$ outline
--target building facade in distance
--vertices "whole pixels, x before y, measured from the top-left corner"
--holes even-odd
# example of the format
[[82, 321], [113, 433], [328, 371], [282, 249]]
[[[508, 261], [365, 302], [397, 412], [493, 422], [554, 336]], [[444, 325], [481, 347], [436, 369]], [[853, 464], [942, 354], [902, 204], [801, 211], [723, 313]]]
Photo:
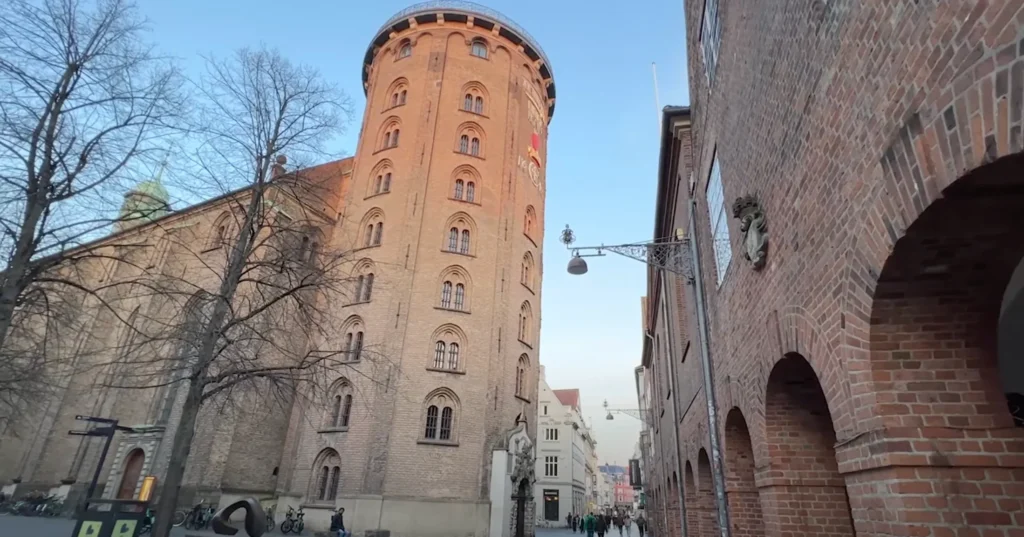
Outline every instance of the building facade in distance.
[[583, 515], [592, 508], [588, 496], [588, 485], [595, 482], [596, 440], [583, 418], [580, 409], [580, 394], [578, 389], [564, 389], [552, 390], [547, 383], [542, 371], [538, 393], [538, 404], [536, 459], [536, 478], [534, 498], [537, 502], [538, 522], [547, 527], [563, 527], [568, 513]]
[[1024, 213], [1024, 6], [1019, 2], [805, 2], [783, 12], [765, 3], [685, 1], [691, 106], [664, 110], [654, 238], [696, 240], [700, 255], [695, 285], [671, 273], [650, 270], [643, 365], [653, 418], [647, 473], [648, 506], [658, 535], [717, 536], [1016, 536], [1024, 524], [1024, 428], [1019, 427], [1024, 379], [1019, 359], [1024, 322], [1024, 244], [1016, 238], [1016, 215]]
[[[183, 489], [184, 497], [226, 501], [239, 496], [276, 497], [283, 506], [303, 504], [312, 526], [323, 525], [335, 507], [345, 506], [349, 530], [381, 529], [408, 536], [486, 535], [494, 530], [489, 521], [492, 472], [505, 477], [506, 468], [492, 468], [492, 452], [508, 449], [509, 433], [524, 423], [530, 437], [536, 437], [540, 314], [548, 122], [553, 114], [555, 91], [550, 63], [535, 40], [505, 16], [473, 3], [441, 1], [415, 5], [390, 18], [375, 34], [366, 52], [363, 73], [366, 101], [355, 158], [319, 166], [335, 202], [322, 210], [321, 240], [330, 248], [353, 253], [360, 286], [347, 303], [331, 304], [339, 341], [352, 350], [347, 366], [337, 371], [322, 405], [296, 402], [288, 413], [262, 422], [255, 411], [248, 421], [222, 426], [215, 411], [204, 411]], [[0, 441], [0, 478], [12, 489], [82, 486], [96, 467], [96, 449], [82, 455], [81, 441], [64, 435], [74, 417], [90, 408], [130, 424], [150, 424], [138, 392], [111, 403], [104, 390], [70, 388], [47, 405], [44, 418], [30, 434]], [[160, 454], [167, 451], [174, 425], [173, 405], [158, 429], [118, 438], [102, 476], [109, 496], [135, 496], [146, 474], [161, 477]], [[218, 230], [216, 203], [159, 217], [125, 232], [156, 244], [170, 221], [180, 221], [198, 241]], [[128, 198], [127, 214], [152, 196], [152, 185]]]

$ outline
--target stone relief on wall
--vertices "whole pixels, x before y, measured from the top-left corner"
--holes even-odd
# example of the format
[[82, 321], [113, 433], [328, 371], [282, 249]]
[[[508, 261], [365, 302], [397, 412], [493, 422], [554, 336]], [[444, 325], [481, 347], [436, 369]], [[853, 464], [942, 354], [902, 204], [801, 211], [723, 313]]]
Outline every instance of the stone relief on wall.
[[740, 230], [744, 233], [743, 247], [744, 257], [751, 262], [755, 270], [761, 270], [766, 263], [769, 239], [767, 231], [766, 218], [758, 201], [754, 196], [745, 196], [736, 199], [733, 205], [733, 217], [740, 219]]

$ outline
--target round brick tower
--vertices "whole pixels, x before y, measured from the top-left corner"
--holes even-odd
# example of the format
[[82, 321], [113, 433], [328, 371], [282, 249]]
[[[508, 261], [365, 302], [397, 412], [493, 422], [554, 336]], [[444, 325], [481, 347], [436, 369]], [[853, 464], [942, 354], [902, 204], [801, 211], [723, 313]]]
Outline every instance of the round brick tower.
[[338, 384], [351, 383], [356, 394], [351, 421], [340, 434], [322, 435], [311, 450], [336, 449], [343, 460], [340, 493], [378, 494], [386, 498], [401, 497], [439, 525], [437, 534], [454, 534], [453, 523], [474, 534], [486, 533], [491, 457], [521, 416], [533, 437], [536, 417], [547, 128], [554, 109], [555, 88], [550, 64], [537, 43], [511, 20], [487, 8], [464, 2], [431, 2], [410, 7], [388, 20], [376, 34], [366, 53], [363, 78], [367, 101], [338, 240], [354, 250], [367, 283], [373, 273], [373, 291], [357, 293], [353, 304], [339, 305], [339, 336], [363, 342], [360, 359]]

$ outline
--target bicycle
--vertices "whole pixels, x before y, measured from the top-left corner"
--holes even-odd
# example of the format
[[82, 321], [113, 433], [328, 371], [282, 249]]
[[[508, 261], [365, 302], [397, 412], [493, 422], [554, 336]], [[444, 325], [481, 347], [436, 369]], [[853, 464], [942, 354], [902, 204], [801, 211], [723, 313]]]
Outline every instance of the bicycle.
[[289, 507], [285, 518], [280, 527], [282, 534], [293, 533], [298, 534], [302, 532], [304, 528], [304, 514], [302, 506], [296, 512], [293, 508]]

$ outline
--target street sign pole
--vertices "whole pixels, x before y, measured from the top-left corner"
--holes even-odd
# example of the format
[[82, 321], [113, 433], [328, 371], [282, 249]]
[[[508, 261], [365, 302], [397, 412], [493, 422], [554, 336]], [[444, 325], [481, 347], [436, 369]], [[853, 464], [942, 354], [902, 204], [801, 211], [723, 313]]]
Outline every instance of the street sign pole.
[[88, 508], [89, 502], [93, 497], [111, 444], [114, 436], [117, 431], [132, 431], [133, 428], [118, 425], [118, 420], [91, 416], [76, 415], [75, 420], [82, 421], [104, 425], [100, 427], [94, 427], [84, 431], [73, 430], [68, 432], [71, 435], [84, 436], [100, 436], [105, 437], [104, 446], [102, 450], [93, 476], [88, 488], [82, 508], [84, 510]]

